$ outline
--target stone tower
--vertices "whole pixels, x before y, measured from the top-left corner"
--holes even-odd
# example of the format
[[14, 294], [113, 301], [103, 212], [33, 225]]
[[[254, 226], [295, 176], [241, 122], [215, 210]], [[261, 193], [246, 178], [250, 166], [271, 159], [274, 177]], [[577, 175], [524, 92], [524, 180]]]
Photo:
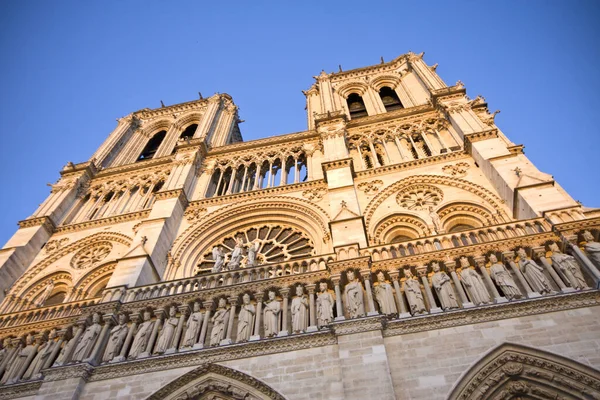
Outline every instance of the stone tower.
[[462, 82], [448, 87], [420, 54], [408, 53], [386, 63], [337, 73], [321, 72], [306, 92], [308, 130], [246, 142], [242, 141], [236, 104], [225, 94], [152, 110], [146, 108], [125, 116], [89, 161], [64, 166], [48, 197], [0, 251], [0, 398], [73, 399], [127, 398], [132, 399], [312, 399], [415, 398], [485, 399], [505, 395], [600, 399], [599, 347], [600, 211], [577, 204], [549, 174], [539, 171], [525, 156], [522, 145], [514, 144], [498, 129], [483, 97], [469, 98]]

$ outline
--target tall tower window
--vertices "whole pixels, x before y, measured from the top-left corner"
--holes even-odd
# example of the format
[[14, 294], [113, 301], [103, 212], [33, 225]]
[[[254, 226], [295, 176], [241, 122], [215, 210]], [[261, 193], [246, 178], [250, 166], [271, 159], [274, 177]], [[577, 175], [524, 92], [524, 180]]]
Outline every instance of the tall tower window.
[[355, 93], [351, 93], [347, 99], [347, 103], [350, 114], [351, 119], [366, 116], [368, 115], [364, 102], [361, 96]]
[[148, 142], [141, 153], [136, 161], [137, 162], [153, 158], [160, 145], [164, 139], [166, 134], [165, 129], [155, 134]]
[[391, 111], [404, 108], [396, 92], [389, 87], [385, 86], [379, 90], [379, 94], [384, 106], [385, 106], [386, 111]]
[[192, 139], [193, 136], [198, 127], [198, 124], [193, 124], [189, 126], [181, 133], [179, 139]]

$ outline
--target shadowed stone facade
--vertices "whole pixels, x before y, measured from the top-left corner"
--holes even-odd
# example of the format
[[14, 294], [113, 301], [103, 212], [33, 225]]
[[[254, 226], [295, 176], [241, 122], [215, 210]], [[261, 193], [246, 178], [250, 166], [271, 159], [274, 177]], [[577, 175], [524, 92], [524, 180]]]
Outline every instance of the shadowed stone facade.
[[448, 87], [420, 54], [409, 53], [379, 65], [315, 76], [315, 83], [306, 91], [308, 130], [246, 142], [242, 140], [236, 104], [225, 94], [155, 109], [143, 109], [125, 116], [88, 162], [66, 164], [46, 199], [0, 251], [0, 399], [423, 399], [600, 398], [600, 242], [600, 210], [586, 207], [573, 200], [549, 174], [539, 171], [525, 156], [522, 145], [514, 144], [498, 129], [483, 97], [469, 98], [462, 82]]

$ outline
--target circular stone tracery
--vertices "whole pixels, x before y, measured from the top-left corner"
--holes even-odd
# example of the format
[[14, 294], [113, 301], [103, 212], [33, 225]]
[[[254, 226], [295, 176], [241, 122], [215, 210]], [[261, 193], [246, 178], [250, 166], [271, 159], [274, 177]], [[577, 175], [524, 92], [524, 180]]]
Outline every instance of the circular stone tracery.
[[443, 198], [443, 194], [442, 190], [434, 186], [428, 185], [414, 185], [401, 189], [396, 198], [397, 203], [402, 207], [407, 209], [416, 211], [427, 210], [432, 206], [434, 207], [441, 202]]
[[258, 225], [243, 230], [239, 230], [213, 243], [207, 247], [200, 261], [196, 267], [195, 274], [210, 272], [214, 264], [212, 253], [213, 246], [221, 245], [225, 256], [224, 267], [226, 268], [236, 243], [236, 239], [241, 239], [244, 243], [243, 257], [240, 263], [241, 268], [246, 268], [248, 247], [253, 241], [258, 240], [258, 250], [256, 256], [256, 265], [270, 264], [308, 257], [314, 255], [314, 246], [307, 234], [295, 228], [278, 225]]
[[112, 249], [112, 244], [109, 242], [101, 242], [91, 246], [93, 247], [84, 248], [74, 255], [70, 263], [73, 268], [78, 269], [85, 269], [90, 268], [96, 266], [106, 258], [110, 253]]

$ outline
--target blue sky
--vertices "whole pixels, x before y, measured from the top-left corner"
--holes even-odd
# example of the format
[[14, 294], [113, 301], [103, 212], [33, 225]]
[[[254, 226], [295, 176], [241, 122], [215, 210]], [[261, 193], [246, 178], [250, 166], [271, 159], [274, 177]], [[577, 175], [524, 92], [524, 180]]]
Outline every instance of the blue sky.
[[600, 58], [600, 1], [488, 1], [276, 2], [124, 1], [7, 1], [0, 2], [0, 150], [0, 180], [4, 186], [0, 198], [0, 242], [4, 243], [17, 230], [16, 222], [29, 216], [50, 192], [45, 183], [57, 181], [59, 169], [68, 161], [86, 161], [116, 125], [115, 119], [142, 108], [182, 102], [220, 92], [230, 93], [240, 109], [242, 135], [247, 140], [307, 129], [302, 90], [307, 89], [321, 70], [336, 71], [340, 63], [345, 70], [377, 63], [382, 55], [387, 61], [410, 50], [424, 53], [427, 64], [440, 63], [437, 71], [448, 84], [464, 81], [469, 96], [485, 95], [491, 110], [501, 109], [495, 121], [513, 142], [526, 145], [525, 153], [542, 171], [552, 174], [573, 197], [588, 206], [600, 207], [600, 182], [597, 169], [600, 145], [597, 115], [600, 108], [600, 76], [597, 69]]

